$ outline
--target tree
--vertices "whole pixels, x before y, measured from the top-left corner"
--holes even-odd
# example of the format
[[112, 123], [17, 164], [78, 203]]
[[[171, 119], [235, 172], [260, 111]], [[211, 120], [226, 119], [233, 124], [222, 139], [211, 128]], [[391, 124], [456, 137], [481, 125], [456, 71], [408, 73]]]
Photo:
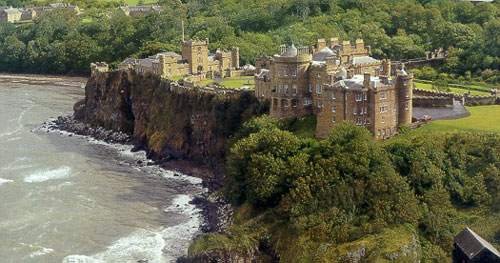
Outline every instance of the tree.
[[432, 88], [437, 91], [444, 92], [450, 92], [450, 87], [449, 89], [448, 84], [446, 80], [442, 79], [439, 79], [432, 82]]

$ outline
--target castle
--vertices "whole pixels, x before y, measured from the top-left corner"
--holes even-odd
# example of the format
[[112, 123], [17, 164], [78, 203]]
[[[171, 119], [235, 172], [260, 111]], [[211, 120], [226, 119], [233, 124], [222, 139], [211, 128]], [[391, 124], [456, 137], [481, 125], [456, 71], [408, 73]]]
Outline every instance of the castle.
[[400, 125], [410, 124], [412, 119], [412, 97], [413, 75], [405, 72], [404, 68], [397, 70], [394, 78], [390, 79], [391, 65], [390, 60], [376, 60], [370, 56], [370, 47], [365, 45], [363, 40], [358, 39], [353, 46], [349, 41], [339, 42], [337, 37], [329, 40], [319, 39], [315, 48], [291, 46], [287, 48], [282, 45], [280, 54], [256, 59], [255, 94], [261, 101], [270, 100], [271, 104], [270, 115], [276, 118], [292, 118], [305, 116], [313, 114], [317, 116], [316, 137], [325, 138], [334, 124], [346, 120], [369, 129], [376, 139], [383, 139], [388, 138], [396, 134]]
[[144, 74], [148, 73], [165, 77], [184, 76], [184, 75], [197, 74], [205, 76], [212, 79], [215, 74], [221, 77], [231, 76], [235, 74], [239, 74], [239, 47], [233, 47], [231, 51], [227, 51], [218, 49], [214, 55], [208, 51], [209, 39], [203, 40], [194, 39], [182, 42], [182, 55], [175, 52], [162, 52], [144, 59], [139, 59], [129, 58], [117, 65], [119, 70], [126, 70], [131, 69], [139, 73]]

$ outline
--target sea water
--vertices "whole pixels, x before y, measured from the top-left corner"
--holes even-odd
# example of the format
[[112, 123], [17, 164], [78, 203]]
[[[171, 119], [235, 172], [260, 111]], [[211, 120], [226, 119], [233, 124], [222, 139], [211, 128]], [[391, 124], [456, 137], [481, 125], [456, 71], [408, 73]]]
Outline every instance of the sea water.
[[175, 262], [177, 258], [186, 254], [190, 241], [198, 233], [202, 222], [199, 209], [190, 203], [193, 197], [202, 193], [201, 180], [167, 171], [153, 165], [138, 165], [138, 163], [147, 163], [144, 152], [131, 153], [131, 147], [104, 143], [92, 139], [63, 132], [50, 132], [39, 128], [42, 123], [51, 118], [71, 114], [73, 104], [84, 97], [84, 91], [81, 87], [42, 86], [0, 82], [0, 263], [45, 262], [81, 263], [94, 262], [136, 262], [142, 260], [152, 263]]

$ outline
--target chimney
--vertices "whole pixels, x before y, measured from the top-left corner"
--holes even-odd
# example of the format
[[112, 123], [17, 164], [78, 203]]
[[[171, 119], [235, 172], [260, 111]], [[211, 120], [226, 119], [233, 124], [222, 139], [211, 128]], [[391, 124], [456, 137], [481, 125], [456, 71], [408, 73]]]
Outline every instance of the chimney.
[[330, 38], [329, 45], [331, 47], [332, 47], [339, 44], [339, 40], [338, 37], [334, 37], [336, 38]]
[[365, 47], [365, 45], [363, 39], [356, 39], [355, 44], [355, 49], [359, 51], [364, 51]]
[[363, 86], [366, 88], [370, 89], [371, 78], [371, 74], [367, 72], [365, 72], [364, 75], [363, 82]]
[[324, 39], [318, 39], [317, 42], [317, 52], [318, 52], [324, 48], [326, 47], [326, 40]]
[[349, 52], [350, 52], [351, 48], [351, 46], [350, 41], [343, 41], [342, 44], [342, 50], [344, 53]]
[[352, 79], [354, 74], [353, 73], [353, 69], [348, 69], [347, 74], [347, 79]]

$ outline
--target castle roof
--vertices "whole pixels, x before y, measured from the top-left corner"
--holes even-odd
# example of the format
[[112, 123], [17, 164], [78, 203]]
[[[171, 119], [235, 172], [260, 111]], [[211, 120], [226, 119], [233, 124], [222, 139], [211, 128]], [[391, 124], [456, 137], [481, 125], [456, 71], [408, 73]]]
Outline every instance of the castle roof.
[[473, 231], [470, 228], [466, 227], [455, 237], [454, 241], [457, 246], [466, 254], [469, 259], [473, 258], [485, 249], [489, 250], [493, 254], [500, 258], [500, 253], [489, 243]]
[[159, 61], [158, 59], [150, 58], [146, 58], [144, 59], [140, 59], [139, 61], [139, 65], [143, 66], [144, 67], [152, 67], [153, 62], [154, 63], [158, 63]]
[[[354, 75], [352, 78], [348, 79], [339, 80], [332, 85], [335, 87], [342, 87], [346, 89], [353, 90], [360, 90], [364, 88], [364, 76], [362, 75]], [[383, 84], [379, 77], [375, 77], [371, 76], [370, 78], [371, 86], [375, 88], [381, 87], [388, 84]], [[388, 83], [391, 84], [391, 82]]]
[[9, 9], [4, 9], [0, 11], [7, 13], [8, 14], [22, 13], [21, 12], [19, 9], [15, 8], [7, 8]]
[[313, 61], [326, 61], [327, 58], [336, 55], [334, 51], [327, 47], [321, 49], [317, 54], [313, 55]]
[[119, 65], [123, 65], [134, 64], [139, 63], [140, 59], [130, 58], [128, 58], [126, 59], [120, 63], [119, 64]]
[[296, 57], [298, 55], [298, 51], [296, 47], [293, 44], [286, 50], [287, 51], [280, 56], [287, 57]]
[[352, 59], [352, 63], [353, 65], [364, 64], [369, 64], [376, 63], [380, 62], [380, 61], [369, 56], [363, 56], [361, 57], [356, 57]]

